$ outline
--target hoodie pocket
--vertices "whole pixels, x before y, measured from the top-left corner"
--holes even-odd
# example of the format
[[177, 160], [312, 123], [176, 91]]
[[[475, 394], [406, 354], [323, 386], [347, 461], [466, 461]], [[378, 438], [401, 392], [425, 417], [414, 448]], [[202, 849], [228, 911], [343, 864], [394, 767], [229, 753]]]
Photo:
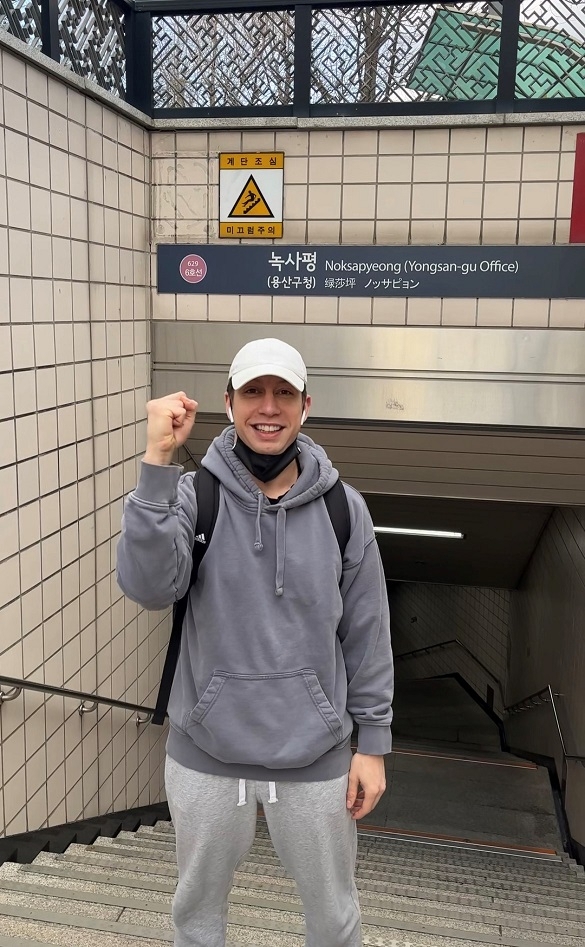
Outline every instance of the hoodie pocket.
[[239, 674], [216, 670], [208, 686], [196, 706], [185, 718], [184, 729], [201, 749], [223, 762], [265, 766], [269, 768], [295, 768], [309, 765], [341, 741], [343, 724], [326, 696], [313, 669], [307, 668], [295, 671], [270, 674]]

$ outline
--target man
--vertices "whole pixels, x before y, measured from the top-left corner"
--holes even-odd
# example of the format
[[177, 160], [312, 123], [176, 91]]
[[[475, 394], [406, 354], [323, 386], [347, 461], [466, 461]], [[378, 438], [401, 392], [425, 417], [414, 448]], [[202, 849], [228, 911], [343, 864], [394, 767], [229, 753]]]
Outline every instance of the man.
[[[228, 897], [235, 871], [254, 841], [258, 802], [262, 803], [274, 849], [298, 886], [306, 916], [306, 947], [361, 947], [360, 909], [354, 877], [358, 820], [373, 810], [385, 789], [384, 754], [391, 750], [393, 671], [385, 581], [371, 520], [361, 494], [345, 484], [352, 528], [343, 558], [323, 497], [339, 477], [323, 450], [299, 431], [311, 408], [306, 369], [299, 352], [279, 339], [263, 339], [246, 344], [233, 359], [225, 399], [230, 425], [213, 442], [201, 463], [221, 482], [217, 524], [190, 596], [168, 712], [170, 724], [165, 775], [167, 797], [176, 832], [179, 879], [173, 906], [176, 947], [225, 947]], [[138, 486], [126, 501], [118, 557], [118, 581], [124, 593], [147, 609], [162, 609], [179, 600], [188, 589], [197, 516], [193, 475], [170, 463], [176, 448], [185, 443], [193, 428], [198, 404], [181, 392], [148, 403], [147, 445]], [[358, 750], [352, 758], [350, 743], [354, 722], [358, 725]]]

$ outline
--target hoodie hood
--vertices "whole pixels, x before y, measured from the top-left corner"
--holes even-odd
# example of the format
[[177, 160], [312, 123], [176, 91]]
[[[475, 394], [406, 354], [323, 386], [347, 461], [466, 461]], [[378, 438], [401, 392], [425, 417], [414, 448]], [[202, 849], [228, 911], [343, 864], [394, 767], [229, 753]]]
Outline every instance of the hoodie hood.
[[234, 425], [227, 427], [212, 443], [201, 463], [212, 473], [239, 504], [255, 514], [254, 526], [250, 533], [250, 542], [256, 553], [262, 554], [264, 547], [262, 536], [262, 515], [276, 515], [276, 560], [275, 593], [278, 597], [283, 594], [286, 547], [286, 523], [287, 511], [305, 505], [327, 492], [338, 479], [338, 472], [332, 465], [324, 450], [305, 434], [299, 434], [296, 441], [300, 451], [298, 458], [300, 469], [299, 477], [282, 500], [272, 504], [254, 481], [249, 471], [233, 451], [236, 436]]

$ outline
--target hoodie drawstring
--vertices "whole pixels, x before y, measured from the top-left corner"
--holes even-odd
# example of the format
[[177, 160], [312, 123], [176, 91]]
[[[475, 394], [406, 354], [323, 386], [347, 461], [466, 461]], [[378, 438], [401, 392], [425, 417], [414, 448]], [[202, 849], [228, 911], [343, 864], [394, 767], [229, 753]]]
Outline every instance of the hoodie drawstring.
[[276, 583], [275, 594], [280, 597], [283, 593], [284, 575], [286, 544], [286, 509], [282, 506], [278, 511], [277, 515], [276, 532]]
[[255, 537], [254, 548], [257, 552], [261, 552], [263, 548], [261, 529], [261, 518], [264, 502], [264, 496], [262, 492], [259, 492], [258, 497], [258, 503], [255, 528]]
[[[245, 805], [247, 801], [246, 796], [246, 779], [239, 779], [239, 799], [237, 806]], [[269, 784], [269, 794], [268, 803], [270, 804], [278, 802], [278, 799], [276, 795], [276, 783], [272, 781]]]

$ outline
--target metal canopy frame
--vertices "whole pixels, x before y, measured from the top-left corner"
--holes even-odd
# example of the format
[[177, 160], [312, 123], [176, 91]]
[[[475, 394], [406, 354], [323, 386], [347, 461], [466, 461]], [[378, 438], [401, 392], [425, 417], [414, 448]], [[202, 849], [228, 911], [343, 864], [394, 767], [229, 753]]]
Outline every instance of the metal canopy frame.
[[[126, 69], [125, 98], [129, 104], [151, 117], [168, 119], [205, 118], [287, 117], [296, 118], [336, 116], [446, 115], [585, 110], [585, 97], [518, 98], [516, 86], [521, 38], [521, 0], [505, 0], [499, 22], [499, 57], [497, 65], [497, 88], [493, 97], [455, 100], [437, 98], [424, 101], [368, 101], [311, 102], [311, 76], [314, 11], [374, 8], [436, 7], [438, 12], [468, 6], [461, 0], [399, 0], [384, 4], [374, 0], [295, 0], [287, 3], [282, 0], [104, 0], [123, 14]], [[294, 18], [293, 36], [294, 54], [288, 62], [293, 74], [291, 100], [286, 104], [256, 104], [174, 107], [156, 107], [154, 87], [154, 44], [153, 21], [156, 17], [171, 20], [191, 14], [209, 16], [234, 14], [280, 12], [290, 12]], [[36, 0], [40, 5], [42, 52], [56, 61], [60, 61], [59, 0]]]

